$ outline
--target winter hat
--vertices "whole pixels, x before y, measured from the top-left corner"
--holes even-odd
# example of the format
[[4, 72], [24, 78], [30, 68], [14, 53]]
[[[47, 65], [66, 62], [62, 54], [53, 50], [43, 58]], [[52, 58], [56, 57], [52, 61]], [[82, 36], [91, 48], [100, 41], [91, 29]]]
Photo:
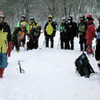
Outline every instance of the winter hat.
[[65, 21], [66, 21], [66, 18], [64, 17], [60, 20]]
[[93, 18], [91, 14], [88, 14], [87, 17], [87, 19], [92, 20], [93, 20]]
[[4, 18], [5, 16], [3, 12], [0, 12], [0, 17]]
[[26, 20], [26, 16], [24, 14], [20, 16], [22, 17], [20, 18], [25, 18]]
[[34, 20], [34, 17], [30, 17], [30, 20]]
[[80, 15], [80, 19], [81, 18], [85, 19], [85, 16], [84, 15]]
[[70, 15], [68, 18], [68, 20], [72, 20], [73, 19]]

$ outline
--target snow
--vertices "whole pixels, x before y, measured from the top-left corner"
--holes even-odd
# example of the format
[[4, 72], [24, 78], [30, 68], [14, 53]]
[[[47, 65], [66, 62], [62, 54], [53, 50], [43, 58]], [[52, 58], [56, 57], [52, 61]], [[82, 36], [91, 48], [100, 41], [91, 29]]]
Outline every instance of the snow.
[[[43, 46], [44, 38], [43, 34], [41, 34], [40, 40], [39, 42], [40, 48], [35, 50], [24, 51], [24, 50], [22, 47], [20, 53], [18, 53], [14, 50], [13, 50], [10, 58], [8, 58], [9, 65], [8, 66], [5, 71], [3, 79], [0, 79], [0, 100], [100, 100], [100, 92], [99, 94], [100, 86], [100, 73], [97, 67], [97, 63], [94, 57], [88, 57], [92, 66], [97, 73], [98, 74], [93, 75], [92, 74], [90, 78], [86, 78], [78, 76], [75, 72], [75, 67], [74, 62], [75, 60], [82, 52], [79, 51], [79, 47], [78, 38], [75, 38], [75, 50], [61, 50], [59, 46], [60, 45], [59, 38], [59, 32], [57, 32], [57, 34], [55, 38], [55, 44], [54, 48], [45, 48], [44, 44]], [[20, 73], [19, 70], [18, 61], [22, 62], [21, 63], [21, 67], [25, 70], [25, 73]], [[94, 40], [94, 44], [95, 46], [95, 42]]]

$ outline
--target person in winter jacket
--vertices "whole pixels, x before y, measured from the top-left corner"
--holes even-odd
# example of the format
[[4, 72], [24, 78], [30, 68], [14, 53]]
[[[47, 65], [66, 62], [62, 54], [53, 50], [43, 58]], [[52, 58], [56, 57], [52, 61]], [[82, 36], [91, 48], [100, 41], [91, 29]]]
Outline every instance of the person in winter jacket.
[[31, 30], [35, 28], [37, 28], [38, 25], [33, 17], [30, 17], [30, 22], [28, 26], [28, 33], [27, 34], [29, 35]]
[[41, 28], [42, 27], [38, 26], [35, 28], [31, 29], [29, 36], [30, 38], [28, 43], [27, 44], [27, 50], [28, 50], [31, 49], [29, 50], [36, 49], [38, 48], [38, 43], [41, 32]]
[[[28, 31], [28, 23], [26, 21], [26, 17], [23, 13], [23, 15], [21, 15], [21, 20], [18, 22], [17, 27], [20, 27], [22, 24], [22, 22], [26, 22], [27, 23], [26, 26], [26, 31]], [[24, 37], [20, 42], [20, 46], [24, 47], [26, 39], [24, 38], [26, 38], [26, 34], [25, 33]]]
[[54, 39], [56, 32], [56, 26], [54, 22], [53, 20], [52, 22], [52, 15], [49, 15], [48, 17], [48, 21], [45, 25], [44, 29], [44, 33], [46, 42], [46, 47], [49, 47], [49, 38], [51, 42], [51, 48], [55, 47], [54, 46]]
[[67, 49], [67, 34], [66, 30], [67, 32], [66, 27], [66, 19], [64, 18], [62, 18], [61, 23], [59, 26], [58, 30], [60, 31], [60, 43], [61, 49]]
[[99, 20], [99, 25], [96, 31], [97, 31], [96, 40], [96, 44], [95, 57], [98, 62], [99, 60], [98, 66], [100, 70], [100, 17], [99, 15], [98, 22]]
[[4, 77], [3, 76], [4, 71], [8, 64], [7, 61], [7, 54], [9, 58], [11, 53], [12, 47], [11, 35], [10, 26], [5, 22], [4, 21], [5, 16], [3, 12], [0, 12], [0, 78]]
[[[67, 29], [67, 41], [68, 45], [67, 43], [67, 48], [73, 50], [74, 48], [74, 37], [78, 36], [77, 35], [78, 28], [77, 27], [77, 23], [73, 22], [73, 18], [70, 16], [69, 15], [68, 19], [67, 23], [68, 22], [66, 27]], [[71, 45], [71, 46], [70, 47], [70, 45]]]
[[14, 32], [13, 33], [13, 49], [15, 45], [16, 49], [16, 51], [19, 52], [19, 49], [20, 43], [24, 38], [27, 31], [26, 32], [26, 27], [27, 23], [26, 22], [22, 22], [22, 25], [20, 27], [16, 28]]
[[83, 48], [85, 52], [86, 51], [87, 45], [85, 37], [86, 35], [87, 23], [85, 19], [85, 17], [86, 16], [82, 15], [80, 17], [80, 23], [78, 25], [78, 29], [79, 39], [80, 47], [80, 51], [83, 51]]
[[95, 27], [93, 21], [95, 20], [93, 19], [91, 14], [88, 14], [87, 17], [87, 21], [88, 19], [87, 24], [86, 37], [85, 37], [87, 40], [88, 49], [87, 52], [89, 54], [93, 54], [92, 43], [92, 41], [96, 35], [95, 32]]

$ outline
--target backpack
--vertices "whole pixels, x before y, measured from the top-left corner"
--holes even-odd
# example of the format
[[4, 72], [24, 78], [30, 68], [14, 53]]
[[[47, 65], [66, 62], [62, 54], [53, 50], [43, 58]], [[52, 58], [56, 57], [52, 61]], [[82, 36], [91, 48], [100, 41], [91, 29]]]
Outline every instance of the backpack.
[[86, 76], [84, 77], [89, 78], [91, 73], [95, 73], [89, 62], [89, 61], [85, 53], [84, 52], [75, 60], [76, 72], [77, 72], [81, 75], [79, 76]]

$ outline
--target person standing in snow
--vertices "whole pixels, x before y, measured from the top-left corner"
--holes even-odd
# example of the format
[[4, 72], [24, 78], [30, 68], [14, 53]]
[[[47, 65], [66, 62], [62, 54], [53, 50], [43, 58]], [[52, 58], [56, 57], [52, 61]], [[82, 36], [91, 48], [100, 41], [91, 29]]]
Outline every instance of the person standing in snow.
[[66, 27], [66, 18], [62, 18], [61, 23], [58, 28], [58, 29], [60, 32], [60, 43], [61, 49], [67, 49], [67, 35], [66, 30], [67, 32]]
[[96, 36], [95, 31], [95, 27], [93, 21], [94, 21], [94, 17], [93, 19], [91, 14], [88, 14], [87, 17], [87, 24], [86, 37], [85, 37], [87, 40], [87, 45], [88, 45], [87, 49], [88, 47], [87, 52], [89, 54], [94, 54], [93, 51], [92, 46], [92, 42], [95, 36]]
[[80, 17], [80, 23], [78, 25], [78, 29], [79, 39], [80, 47], [80, 51], [83, 51], [83, 48], [86, 52], [86, 48], [87, 46], [85, 37], [86, 35], [87, 23], [85, 19], [85, 17], [86, 16], [82, 15]]
[[16, 51], [19, 52], [20, 48], [19, 49], [20, 45], [20, 41], [23, 40], [27, 31], [26, 32], [26, 27], [27, 23], [23, 21], [21, 26], [15, 29], [15, 31], [13, 33], [13, 49], [15, 45], [16, 49]]
[[[22, 22], [26, 22], [27, 23], [26, 26], [26, 31], [28, 31], [28, 23], [26, 21], [26, 17], [23, 13], [23, 15], [21, 15], [21, 20], [18, 22], [17, 27], [20, 27], [22, 24]], [[24, 38], [26, 38], [26, 34], [25, 33], [24, 37], [20, 42], [20, 46], [24, 47], [26, 39]]]
[[98, 17], [99, 25], [96, 31], [97, 31], [97, 33], [96, 40], [97, 38], [96, 43], [96, 44], [95, 57], [98, 62], [99, 60], [98, 66], [100, 70], [100, 16]]
[[[77, 32], [78, 28], [77, 27], [77, 23], [73, 22], [73, 18], [70, 16], [69, 15], [68, 19], [67, 23], [68, 22], [66, 27], [67, 29], [67, 44], [68, 42], [67, 47], [69, 49], [74, 50], [74, 37], [78, 36], [77, 35]], [[70, 45], [71, 43], [71, 47]]]
[[46, 42], [46, 47], [49, 47], [49, 38], [51, 42], [51, 48], [55, 47], [54, 46], [54, 39], [56, 32], [56, 26], [54, 21], [52, 21], [52, 15], [49, 15], [48, 17], [48, 21], [45, 25], [44, 29], [44, 33]]
[[0, 12], [0, 78], [4, 77], [3, 76], [4, 71], [8, 64], [7, 61], [7, 54], [8, 56], [9, 58], [11, 53], [12, 47], [11, 34], [10, 26], [5, 22], [4, 21], [5, 16], [3, 12]]

